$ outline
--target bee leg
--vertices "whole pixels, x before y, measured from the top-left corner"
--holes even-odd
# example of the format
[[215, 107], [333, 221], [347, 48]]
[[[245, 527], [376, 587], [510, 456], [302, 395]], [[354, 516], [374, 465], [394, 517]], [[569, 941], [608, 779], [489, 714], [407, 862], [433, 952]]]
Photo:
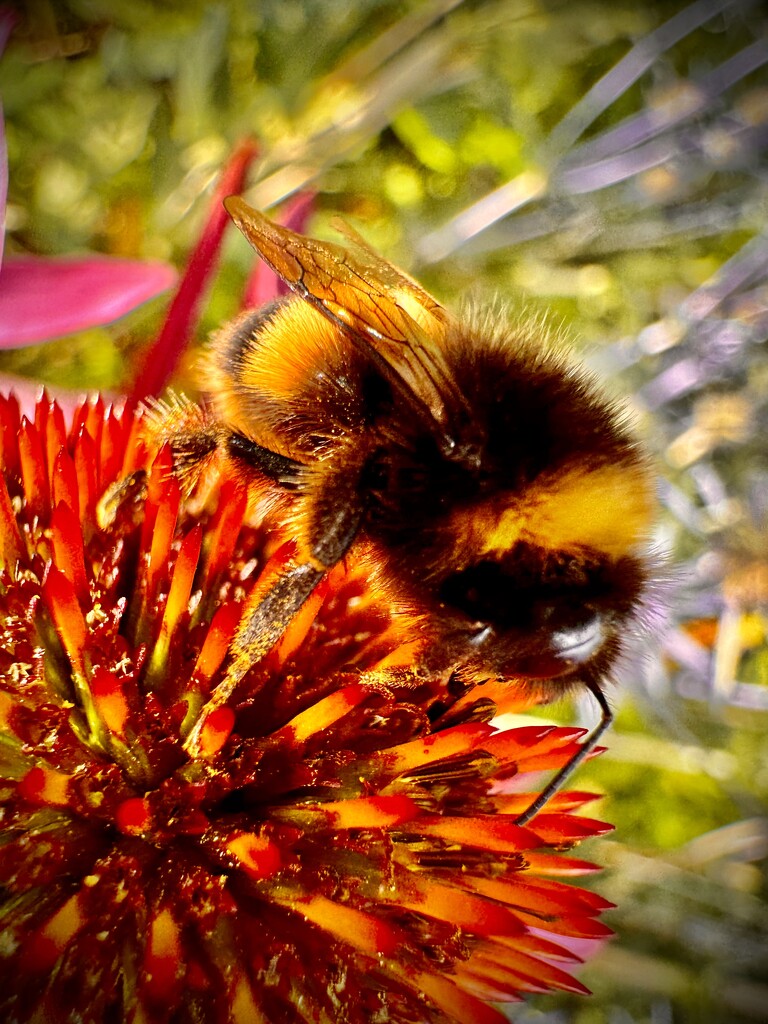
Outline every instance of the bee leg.
[[244, 662], [246, 668], [263, 658], [279, 640], [294, 617], [326, 573], [305, 562], [288, 569], [258, 602], [252, 612], [246, 612], [231, 646], [231, 651], [235, 664]]
[[207, 469], [216, 460], [221, 448], [222, 432], [201, 407], [186, 397], [172, 392], [164, 399], [148, 399], [143, 403], [142, 435], [152, 450], [158, 450], [165, 444], [169, 445], [173, 454], [173, 475], [180, 481], [186, 493], [192, 491]]
[[367, 455], [350, 443], [332, 459], [308, 467], [302, 485], [305, 497], [306, 521], [304, 544], [312, 563], [330, 569], [346, 555], [358, 535], [365, 512], [361, 481], [366, 471]]
[[601, 709], [601, 717], [598, 723], [588, 735], [577, 751], [550, 781], [545, 788], [531, 804], [516, 820], [516, 824], [525, 825], [540, 811], [553, 795], [557, 792], [576, 769], [581, 765], [595, 748], [601, 736], [610, 725], [613, 720], [613, 713], [603, 693], [598, 684], [589, 682], [586, 685], [595, 698]]
[[335, 466], [329, 465], [313, 479], [311, 468], [295, 479], [298, 485], [304, 484], [309, 506], [309, 536], [303, 543], [310, 560], [288, 565], [264, 590], [257, 589], [251, 594], [230, 649], [231, 659], [225, 675], [200, 713], [184, 745], [190, 756], [201, 756], [204, 723], [211, 712], [225, 704], [249, 669], [273, 648], [327, 571], [344, 557], [357, 535], [363, 514], [363, 507], [357, 495], [358, 474], [350, 462]]
[[203, 756], [203, 731], [205, 723], [211, 713], [225, 704], [250, 668], [270, 651], [283, 634], [288, 625], [326, 573], [308, 564], [295, 565], [284, 572], [265, 594], [257, 596], [253, 610], [247, 606], [230, 649], [231, 659], [225, 675], [202, 708], [184, 744], [185, 750], [193, 757]]
[[[288, 566], [266, 591], [253, 594], [246, 608], [230, 648], [231, 659], [225, 675], [201, 711], [184, 744], [186, 750], [193, 757], [202, 756], [204, 724], [211, 712], [225, 704], [251, 667], [269, 653], [282, 636], [290, 623], [331, 566], [316, 566], [308, 562]], [[339, 542], [335, 548], [341, 559], [350, 543]]]
[[[231, 648], [235, 663], [246, 660], [249, 666], [264, 657], [279, 640], [292, 620], [324, 575], [345, 556], [358, 533], [362, 516], [362, 506], [357, 496], [357, 476], [342, 467], [342, 472], [322, 474], [326, 486], [318, 486], [310, 481], [308, 490], [310, 510], [310, 534], [315, 540], [307, 539], [303, 546], [309, 559], [289, 566], [265, 592], [252, 595]], [[292, 476], [295, 485], [300, 485], [301, 476]], [[292, 463], [295, 472], [298, 464]]]
[[252, 611], [247, 610], [231, 647], [236, 661], [247, 657], [249, 665], [265, 656], [281, 637], [292, 620], [324, 575], [345, 556], [358, 534], [363, 514], [363, 507], [357, 495], [357, 477], [353, 472], [334, 474], [334, 482], [311, 497], [310, 525], [311, 536], [317, 539], [305, 543], [309, 550], [309, 559], [287, 569], [263, 596], [258, 596]]
[[99, 500], [96, 507], [96, 520], [100, 529], [107, 530], [113, 525], [121, 508], [128, 502], [142, 500], [146, 497], [147, 487], [146, 479], [148, 473], [143, 469], [138, 469], [108, 487]]

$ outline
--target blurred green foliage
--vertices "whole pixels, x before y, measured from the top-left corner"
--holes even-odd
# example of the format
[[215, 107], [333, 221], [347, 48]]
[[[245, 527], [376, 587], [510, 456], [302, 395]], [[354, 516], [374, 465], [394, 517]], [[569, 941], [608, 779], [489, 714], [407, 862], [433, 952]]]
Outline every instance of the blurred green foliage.
[[[546, 998], [514, 1010], [517, 1022], [724, 1024], [765, 1021], [768, 1002], [768, 820], [768, 656], [766, 652], [768, 470], [765, 447], [768, 313], [768, 246], [765, 240], [768, 125], [768, 20], [759, 2], [654, 3], [547, 0], [402, 1], [284, 0], [170, 3], [141, 0], [37, 0], [26, 3], [0, 70], [10, 166], [6, 251], [54, 254], [90, 250], [183, 263], [200, 230], [216, 174], [241, 137], [253, 135], [262, 155], [247, 195], [256, 206], [270, 207], [301, 188], [317, 191], [312, 231], [330, 237], [332, 216], [341, 213], [394, 262], [411, 269], [446, 302], [483, 294], [562, 319], [618, 393], [626, 393], [663, 470], [660, 545], [673, 552], [665, 652], [628, 670], [608, 751], [582, 775], [609, 795], [600, 813], [618, 824], [613, 838], [593, 843], [589, 853], [609, 870], [596, 884], [619, 905], [610, 920], [619, 937], [583, 973], [595, 999]], [[0, 370], [65, 387], [124, 389], [164, 313], [160, 299], [122, 323], [57, 343], [0, 354]], [[198, 342], [235, 310], [252, 255], [233, 231], [199, 330]], [[187, 365], [178, 384], [194, 387]]]

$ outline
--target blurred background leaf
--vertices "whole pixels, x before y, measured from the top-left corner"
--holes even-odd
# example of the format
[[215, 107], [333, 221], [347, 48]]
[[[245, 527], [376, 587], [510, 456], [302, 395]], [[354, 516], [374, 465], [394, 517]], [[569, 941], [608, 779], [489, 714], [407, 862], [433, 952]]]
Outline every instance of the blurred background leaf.
[[[595, 884], [619, 905], [611, 920], [619, 936], [583, 973], [596, 996], [545, 998], [515, 1009], [514, 1020], [528, 1024], [679, 1024], [765, 1021], [768, 1002], [768, 821], [768, 645], [768, 460], [766, 456], [768, 293], [768, 21], [763, 4], [746, 0], [637, 4], [628, 0], [430, 0], [406, 2], [283, 0], [172, 3], [135, 0], [28, 0], [0, 65], [10, 170], [6, 249], [11, 254], [99, 253], [172, 262], [182, 269], [205, 219], [217, 174], [242, 138], [255, 137], [261, 153], [245, 194], [255, 206], [271, 207], [303, 189], [317, 192], [310, 232], [331, 238], [331, 218], [340, 213], [393, 261], [411, 270], [447, 303], [484, 295], [562, 320], [591, 365], [624, 395], [662, 470], [659, 548], [670, 552], [665, 582], [649, 613], [652, 653], [628, 666], [613, 696], [618, 716], [606, 754], [583, 771], [578, 783], [606, 791], [604, 815], [618, 824], [613, 837], [592, 843], [591, 855], [608, 869]], [[0, 372], [60, 386], [125, 390], [160, 325], [166, 302], [159, 298], [117, 325], [0, 355]], [[232, 231], [195, 340], [235, 312], [253, 258]], [[191, 349], [175, 383], [193, 392]], [[542, 715], [567, 718], [573, 710], [544, 708]]]

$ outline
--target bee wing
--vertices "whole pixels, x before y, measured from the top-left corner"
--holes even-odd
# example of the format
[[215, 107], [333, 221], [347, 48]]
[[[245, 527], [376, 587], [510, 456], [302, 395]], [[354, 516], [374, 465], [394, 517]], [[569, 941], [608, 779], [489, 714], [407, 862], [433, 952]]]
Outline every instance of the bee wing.
[[311, 239], [276, 224], [236, 195], [225, 200], [225, 207], [250, 244], [292, 290], [349, 333], [354, 341], [372, 354], [384, 374], [428, 420], [448, 449], [454, 445], [454, 416], [457, 408], [465, 405], [440, 346], [450, 319], [445, 309], [416, 282], [375, 253], [350, 227], [343, 228], [353, 248]]

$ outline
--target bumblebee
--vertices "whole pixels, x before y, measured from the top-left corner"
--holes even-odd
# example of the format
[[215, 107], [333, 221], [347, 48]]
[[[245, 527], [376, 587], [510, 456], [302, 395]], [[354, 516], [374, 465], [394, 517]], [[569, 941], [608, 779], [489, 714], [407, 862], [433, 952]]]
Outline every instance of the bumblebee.
[[541, 323], [509, 324], [495, 312], [453, 316], [411, 278], [379, 256], [348, 228], [348, 246], [310, 239], [274, 223], [236, 196], [224, 202], [230, 215], [255, 250], [289, 287], [291, 295], [243, 315], [215, 338], [204, 377], [212, 412], [178, 406], [165, 429], [182, 473], [198, 474], [210, 459], [223, 459], [280, 507], [298, 546], [294, 563], [258, 603], [241, 627], [234, 652], [255, 661], [272, 647], [324, 574], [356, 546], [372, 551], [385, 579], [403, 601], [424, 614], [429, 640], [424, 658], [430, 670], [509, 679], [511, 685], [534, 685], [544, 700], [560, 697], [576, 684], [587, 685], [599, 702], [603, 716], [579, 752], [520, 820], [528, 820], [597, 742], [612, 716], [602, 689], [633, 630], [649, 578], [647, 547], [655, 489], [649, 463], [614, 403], [603, 395], [593, 379], [560, 353]]

